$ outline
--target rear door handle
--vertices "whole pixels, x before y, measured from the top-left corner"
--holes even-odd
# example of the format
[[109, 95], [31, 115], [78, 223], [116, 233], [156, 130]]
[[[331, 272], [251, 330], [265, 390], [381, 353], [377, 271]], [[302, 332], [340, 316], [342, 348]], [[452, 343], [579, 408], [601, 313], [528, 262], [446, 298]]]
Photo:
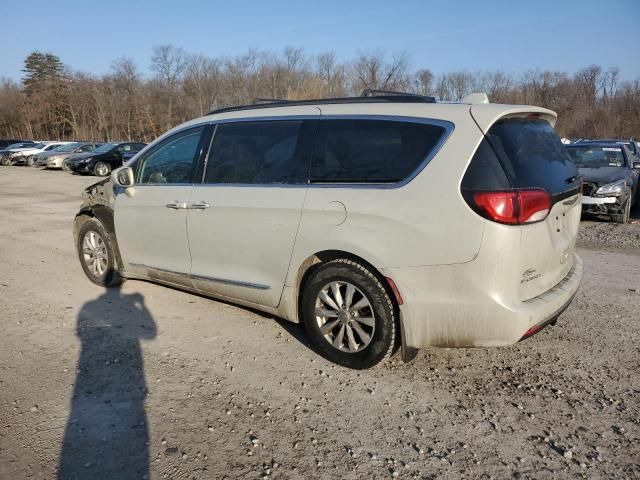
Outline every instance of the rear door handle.
[[191, 209], [206, 209], [210, 207], [210, 204], [204, 201], [198, 201], [196, 202], [192, 202], [188, 204], [186, 208]]
[[166, 207], [172, 209], [185, 209], [187, 208], [187, 204], [184, 202], [173, 201], [166, 204]]

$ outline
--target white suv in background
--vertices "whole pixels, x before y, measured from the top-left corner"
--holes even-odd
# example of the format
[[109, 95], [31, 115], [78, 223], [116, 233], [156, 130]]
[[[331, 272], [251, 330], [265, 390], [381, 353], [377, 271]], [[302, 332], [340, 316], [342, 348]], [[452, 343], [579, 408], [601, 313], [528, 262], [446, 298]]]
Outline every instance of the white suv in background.
[[177, 127], [164, 134], [106, 180], [88, 188], [74, 227], [79, 259], [89, 280], [109, 287], [124, 278], [145, 279], [255, 308], [303, 324], [318, 351], [330, 360], [352, 368], [368, 368], [389, 357], [399, 345], [406, 361], [421, 347], [476, 347], [509, 345], [554, 322], [578, 290], [583, 264], [574, 251], [581, 211], [581, 179], [553, 128], [556, 113], [539, 107], [489, 104], [485, 94], [476, 94], [459, 103], [437, 103], [430, 97], [369, 91], [364, 97], [282, 102], [223, 109]]

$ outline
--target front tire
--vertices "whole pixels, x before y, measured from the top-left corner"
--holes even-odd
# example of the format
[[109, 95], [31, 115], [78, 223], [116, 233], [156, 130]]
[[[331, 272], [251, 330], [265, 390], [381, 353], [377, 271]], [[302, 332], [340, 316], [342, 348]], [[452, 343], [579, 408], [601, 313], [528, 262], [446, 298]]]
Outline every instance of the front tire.
[[77, 250], [80, 262], [87, 277], [95, 284], [105, 287], [110, 287], [123, 283], [117, 270], [113, 248], [109, 236], [101, 223], [97, 220], [93, 218], [89, 218], [81, 224], [77, 234], [76, 243]]
[[629, 223], [630, 218], [631, 203], [632, 199], [630, 194], [623, 208], [623, 214], [616, 214], [611, 216], [613, 222], [622, 224]]
[[368, 266], [346, 259], [338, 259], [319, 266], [311, 275], [303, 288], [301, 305], [302, 321], [314, 345], [322, 356], [333, 362], [349, 368], [366, 369], [386, 360], [392, 355], [395, 346], [397, 331], [396, 308], [387, 290], [381, 281]]
[[111, 170], [111, 169], [110, 165], [104, 162], [97, 162], [94, 167], [93, 171], [94, 175], [102, 177], [104, 177], [110, 174]]
[[29, 156], [26, 160], [26, 164], [28, 167], [32, 167], [37, 166], [34, 163], [34, 161], [33, 156]]

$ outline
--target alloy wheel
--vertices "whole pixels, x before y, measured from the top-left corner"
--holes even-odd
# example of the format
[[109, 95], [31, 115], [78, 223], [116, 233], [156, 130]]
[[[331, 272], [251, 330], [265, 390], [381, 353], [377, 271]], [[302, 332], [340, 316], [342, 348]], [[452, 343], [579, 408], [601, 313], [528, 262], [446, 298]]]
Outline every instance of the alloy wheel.
[[100, 163], [96, 168], [96, 173], [100, 176], [105, 176], [109, 173], [107, 165], [103, 164], [105, 163]]
[[315, 305], [315, 317], [321, 333], [326, 341], [339, 351], [350, 353], [360, 352], [371, 343], [375, 330], [375, 316], [373, 308], [369, 300], [363, 292], [354, 285], [345, 281], [332, 281], [324, 286], [317, 295]]
[[106, 245], [102, 237], [96, 231], [88, 230], [84, 236], [83, 241], [83, 258], [86, 265], [93, 275], [100, 277], [106, 272], [108, 265], [108, 255]]

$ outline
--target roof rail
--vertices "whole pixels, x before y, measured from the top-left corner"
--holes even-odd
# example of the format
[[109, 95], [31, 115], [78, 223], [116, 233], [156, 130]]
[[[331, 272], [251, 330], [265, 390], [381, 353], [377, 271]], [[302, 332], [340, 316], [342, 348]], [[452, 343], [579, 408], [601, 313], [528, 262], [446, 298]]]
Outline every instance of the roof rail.
[[253, 105], [244, 105], [221, 108], [209, 112], [208, 115], [237, 111], [288, 106], [320, 105], [327, 104], [371, 103], [435, 103], [436, 101], [433, 97], [401, 92], [379, 90], [365, 89], [360, 97], [349, 97], [301, 100], [261, 99], [255, 99]]
[[407, 97], [417, 99], [417, 101], [428, 103], [435, 103], [435, 98], [433, 97], [426, 96], [413, 93], [401, 92], [399, 91], [368, 89], [369, 88], [362, 90], [361, 97]]
[[292, 101], [293, 100], [282, 99], [260, 98], [256, 98], [252, 100], [252, 105], [260, 105], [274, 103], [287, 103]]

